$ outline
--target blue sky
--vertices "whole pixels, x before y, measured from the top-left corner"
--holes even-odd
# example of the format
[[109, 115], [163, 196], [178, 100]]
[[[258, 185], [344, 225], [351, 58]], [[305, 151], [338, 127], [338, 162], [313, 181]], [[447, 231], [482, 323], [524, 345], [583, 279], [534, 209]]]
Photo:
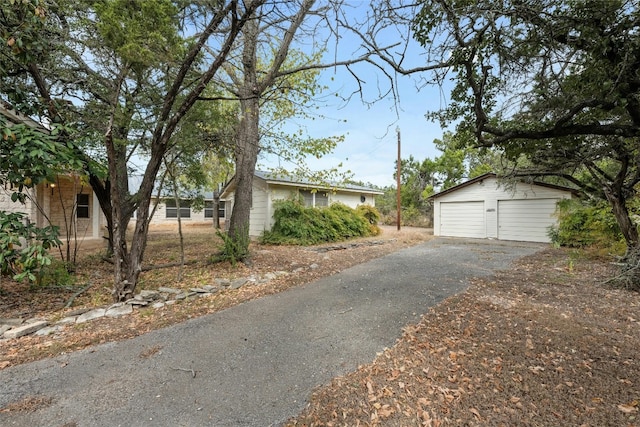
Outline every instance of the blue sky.
[[[346, 106], [337, 101], [321, 108], [318, 113], [333, 119], [309, 120], [301, 123], [307, 128], [309, 136], [319, 138], [334, 135], [344, 135], [345, 140], [333, 153], [318, 160], [309, 158], [308, 163], [312, 170], [323, 170], [343, 164], [343, 170], [350, 170], [355, 180], [380, 186], [395, 186], [394, 167], [397, 156], [397, 138], [396, 127], [400, 127], [401, 139], [401, 156], [404, 160], [411, 155], [418, 160], [437, 157], [439, 153], [435, 148], [432, 140], [442, 138], [443, 130], [438, 123], [425, 119], [426, 112], [437, 110], [446, 100], [447, 95], [438, 86], [427, 86], [418, 91], [416, 87], [416, 77], [398, 76], [396, 81], [398, 96], [397, 102], [390, 96], [371, 105], [364, 105], [356, 95]], [[345, 97], [357, 88], [356, 82], [345, 69], [333, 69], [322, 72], [320, 82], [329, 87], [328, 93], [337, 93]], [[370, 65], [356, 66], [359, 76], [365, 80], [364, 95], [370, 100], [377, 97], [379, 87], [386, 87], [388, 83], [382, 73]], [[328, 59], [354, 57], [355, 43], [345, 38], [338, 46], [338, 52], [328, 52]], [[421, 58], [422, 47], [414, 45], [404, 59], [407, 66], [424, 65]], [[259, 159], [258, 167], [278, 166], [277, 159]], [[389, 43], [396, 41], [390, 38]], [[282, 167], [288, 168], [283, 162]]]
[[430, 110], [436, 109], [439, 104], [439, 90], [435, 87], [426, 87], [418, 93], [409, 77], [398, 81], [400, 94], [397, 109], [394, 100], [388, 98], [377, 102], [371, 106], [363, 105], [359, 99], [353, 99], [344, 109], [331, 111], [329, 106], [329, 113], [339, 114], [347, 122], [337, 123], [330, 121], [323, 123], [313, 123], [308, 126], [311, 136], [344, 135], [346, 140], [338, 146], [334, 153], [319, 160], [309, 160], [312, 169], [321, 169], [335, 166], [340, 163], [353, 173], [355, 180], [382, 186], [395, 185], [394, 167], [397, 156], [397, 138], [396, 127], [400, 128], [401, 144], [401, 156], [404, 160], [411, 155], [418, 160], [437, 157], [438, 153], [433, 143], [434, 139], [441, 138], [443, 132], [439, 124], [427, 120], [424, 115]]

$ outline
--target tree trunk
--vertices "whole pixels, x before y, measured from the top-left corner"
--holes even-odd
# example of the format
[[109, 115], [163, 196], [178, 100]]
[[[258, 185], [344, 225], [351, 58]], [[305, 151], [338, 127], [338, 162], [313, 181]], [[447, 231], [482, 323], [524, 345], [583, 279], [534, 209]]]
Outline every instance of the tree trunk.
[[89, 174], [89, 182], [98, 201], [107, 223], [108, 241], [107, 256], [111, 256], [113, 253], [114, 244], [113, 221], [113, 216], [110, 193], [110, 181], [108, 180], [103, 181], [93, 174]]
[[252, 206], [252, 183], [259, 150], [258, 115], [259, 101], [257, 97], [250, 97], [241, 101], [241, 122], [239, 127], [236, 148], [236, 172], [235, 177], [237, 186], [229, 230], [230, 237], [237, 241], [248, 241], [250, 210]]
[[132, 267], [129, 254], [126, 238], [126, 231], [130, 220], [121, 213], [118, 202], [113, 203], [113, 240], [114, 270], [115, 279], [114, 282], [114, 287], [112, 295], [115, 302], [124, 301], [132, 297], [136, 282], [129, 279]]
[[218, 230], [220, 229], [220, 219], [219, 215], [220, 203], [220, 194], [218, 191], [214, 191], [213, 202], [213, 224], [215, 229]]
[[[250, 210], [252, 206], [252, 185], [259, 149], [260, 140], [259, 135], [259, 125], [260, 91], [257, 76], [257, 61], [256, 52], [258, 29], [258, 20], [249, 20], [243, 28], [243, 55], [242, 59], [244, 80], [239, 92], [240, 96], [240, 118], [238, 126], [235, 157], [236, 157], [236, 187], [234, 203], [229, 229], [229, 236], [237, 243], [248, 245]], [[241, 248], [242, 253], [247, 253], [248, 248]]]
[[604, 188], [605, 195], [611, 206], [614, 215], [626, 242], [627, 248], [624, 258], [622, 260], [622, 266], [620, 275], [615, 278], [615, 282], [620, 286], [629, 290], [633, 290], [640, 291], [640, 244], [637, 226], [632, 220], [629, 214], [626, 204], [626, 200], [621, 191], [614, 191], [610, 188]]
[[635, 253], [637, 255], [640, 250], [638, 230], [637, 225], [632, 220], [626, 205], [626, 200], [620, 192], [615, 192], [608, 188], [604, 188], [605, 195], [612, 208], [612, 211], [620, 228], [622, 234], [627, 244], [627, 256]]

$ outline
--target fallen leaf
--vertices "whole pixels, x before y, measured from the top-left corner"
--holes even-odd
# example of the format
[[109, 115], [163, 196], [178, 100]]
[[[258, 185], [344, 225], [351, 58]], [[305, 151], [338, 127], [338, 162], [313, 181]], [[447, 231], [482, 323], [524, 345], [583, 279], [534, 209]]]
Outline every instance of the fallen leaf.
[[634, 406], [626, 404], [619, 404], [617, 407], [619, 410], [626, 414], [630, 414], [636, 412], [638, 412], [638, 410], [637, 406]]
[[429, 400], [425, 398], [420, 398], [419, 397], [418, 402], [420, 405], [424, 405], [426, 406], [431, 404], [431, 400]]
[[379, 416], [382, 418], [386, 418], [393, 414], [395, 411], [390, 405], [386, 404], [382, 406], [382, 407], [378, 412]]
[[369, 381], [367, 381], [366, 386], [369, 394], [374, 394], [372, 383]]

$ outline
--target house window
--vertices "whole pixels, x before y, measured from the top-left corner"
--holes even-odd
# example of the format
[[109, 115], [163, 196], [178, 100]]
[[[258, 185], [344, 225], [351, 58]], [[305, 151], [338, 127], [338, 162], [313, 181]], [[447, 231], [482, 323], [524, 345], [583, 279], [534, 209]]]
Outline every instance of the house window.
[[[204, 214], [205, 218], [213, 218], [215, 205], [213, 201], [205, 201], [205, 203]], [[224, 218], [225, 216], [225, 208], [224, 201], [219, 201], [218, 208], [218, 217], [220, 218]]]
[[[175, 199], [166, 199], [165, 202], [166, 209], [165, 212], [165, 218], [178, 218], [178, 209], [176, 205]], [[191, 200], [180, 200], [180, 218], [191, 218]]]
[[324, 207], [328, 206], [328, 193], [322, 192], [318, 192], [314, 193], [315, 200], [314, 201], [314, 206], [319, 207]]
[[212, 201], [205, 201], [204, 208], [204, 217], [207, 218], [213, 218], [214, 204], [214, 202]]
[[89, 194], [77, 194], [76, 201], [76, 218], [89, 218]]
[[305, 206], [316, 207], [323, 207], [328, 206], [328, 194], [323, 192], [314, 192], [307, 190], [300, 190], [300, 194], [304, 201]]

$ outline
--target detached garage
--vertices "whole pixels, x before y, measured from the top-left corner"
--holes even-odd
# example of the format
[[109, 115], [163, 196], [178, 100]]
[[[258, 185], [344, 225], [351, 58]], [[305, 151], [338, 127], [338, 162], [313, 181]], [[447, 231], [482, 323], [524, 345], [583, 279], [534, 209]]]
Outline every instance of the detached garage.
[[556, 204], [559, 200], [572, 197], [574, 192], [569, 188], [543, 183], [531, 183], [519, 182], [513, 185], [503, 186], [494, 174], [488, 173], [432, 196], [434, 203], [434, 235], [440, 236], [480, 238], [538, 242], [550, 242], [547, 233], [548, 227], [557, 223], [554, 216]]

